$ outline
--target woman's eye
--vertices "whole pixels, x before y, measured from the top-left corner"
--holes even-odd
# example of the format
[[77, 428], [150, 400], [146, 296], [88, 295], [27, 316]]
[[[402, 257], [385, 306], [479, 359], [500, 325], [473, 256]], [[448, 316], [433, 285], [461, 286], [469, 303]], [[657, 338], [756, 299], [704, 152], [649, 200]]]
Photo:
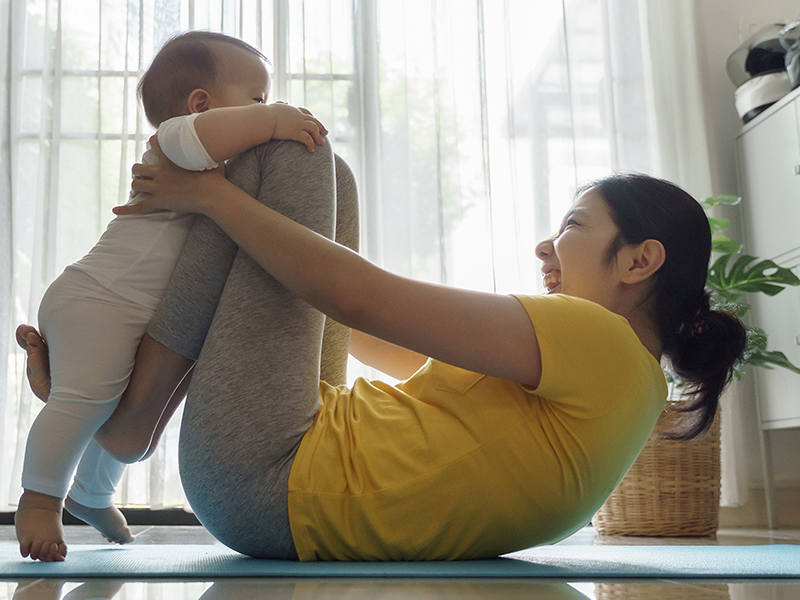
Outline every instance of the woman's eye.
[[254, 101], [260, 104], [263, 103], [264, 103], [264, 99], [262, 98], [253, 98]]
[[564, 233], [566, 229], [573, 225], [580, 225], [575, 219], [570, 219], [562, 223], [561, 227], [558, 232], [554, 234], [551, 238], [552, 240], [556, 240]]

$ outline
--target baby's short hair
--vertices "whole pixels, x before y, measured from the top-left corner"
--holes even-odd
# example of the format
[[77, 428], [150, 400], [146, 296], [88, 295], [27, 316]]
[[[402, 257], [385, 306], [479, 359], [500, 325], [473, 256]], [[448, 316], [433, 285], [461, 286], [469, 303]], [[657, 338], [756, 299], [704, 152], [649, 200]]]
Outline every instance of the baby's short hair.
[[137, 90], [148, 120], [157, 129], [163, 121], [184, 113], [186, 100], [193, 90], [206, 87], [215, 82], [218, 75], [219, 59], [212, 48], [215, 43], [228, 43], [253, 53], [270, 65], [268, 59], [258, 50], [249, 44], [237, 38], [214, 32], [202, 30], [194, 30], [175, 35], [164, 44], [154, 58], [150, 66], [138, 83]]

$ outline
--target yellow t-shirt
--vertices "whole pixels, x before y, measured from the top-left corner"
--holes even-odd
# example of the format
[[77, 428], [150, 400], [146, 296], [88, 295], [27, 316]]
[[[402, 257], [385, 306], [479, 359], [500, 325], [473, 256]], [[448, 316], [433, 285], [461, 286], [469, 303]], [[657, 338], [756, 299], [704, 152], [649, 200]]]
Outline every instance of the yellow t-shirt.
[[543, 376], [535, 392], [508, 380], [481, 375], [430, 359], [413, 377], [395, 386], [358, 379], [352, 389], [321, 384], [321, 407], [298, 452], [289, 479], [289, 517], [294, 541], [300, 560], [445, 560], [485, 558], [563, 539], [588, 523], [628, 470], [643, 447], [665, 403], [667, 387], [659, 364], [643, 346], [625, 319], [593, 303], [561, 295], [519, 297], [534, 326], [541, 351]]

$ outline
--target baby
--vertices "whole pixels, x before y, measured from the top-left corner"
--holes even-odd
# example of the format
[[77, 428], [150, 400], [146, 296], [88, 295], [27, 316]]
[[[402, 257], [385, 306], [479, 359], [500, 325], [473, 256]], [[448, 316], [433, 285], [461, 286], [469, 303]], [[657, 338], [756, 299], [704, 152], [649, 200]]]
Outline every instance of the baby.
[[[39, 310], [39, 328], [49, 348], [52, 383], [46, 403], [29, 432], [22, 477], [22, 493], [15, 519], [21, 555], [44, 561], [63, 561], [67, 552], [61, 520], [62, 507], [98, 529], [110, 542], [127, 543], [134, 539], [124, 517], [111, 501], [125, 467], [104, 451], [92, 437], [114, 411], [128, 383], [137, 347], [166, 287], [194, 216], [164, 212], [147, 215], [116, 217], [89, 253], [66, 269], [45, 292]], [[312, 153], [328, 131], [306, 111], [284, 104], [265, 105], [270, 85], [268, 61], [258, 50], [236, 38], [205, 31], [193, 31], [176, 36], [165, 44], [140, 82], [139, 93], [149, 121], [157, 128], [158, 143], [169, 160], [188, 170], [216, 169], [219, 164], [251, 147], [276, 138], [303, 142]], [[188, 384], [189, 376], [174, 393], [170, 411], [176, 408]], [[148, 148], [142, 162], [156, 161], [155, 153]], [[157, 434], [147, 455], [153, 451]]]

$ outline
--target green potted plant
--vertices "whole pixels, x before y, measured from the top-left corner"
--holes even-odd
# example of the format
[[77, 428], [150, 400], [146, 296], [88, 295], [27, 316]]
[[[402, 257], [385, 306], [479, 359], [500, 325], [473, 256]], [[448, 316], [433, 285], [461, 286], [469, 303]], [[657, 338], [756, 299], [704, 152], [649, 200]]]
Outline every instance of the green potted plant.
[[[730, 228], [730, 221], [723, 218], [708, 217], [712, 232], [712, 250], [719, 255], [710, 267], [706, 286], [712, 290], [712, 306], [744, 318], [750, 309], [750, 305], [742, 300], [744, 293], [762, 293], [773, 296], [781, 292], [788, 286], [800, 286], [800, 279], [789, 269], [780, 267], [771, 260], [761, 259], [745, 254], [740, 254], [742, 244], [723, 235], [714, 235]], [[800, 368], [791, 363], [782, 352], [767, 350], [767, 335], [760, 327], [748, 326], [748, 346], [741, 368], [749, 365], [770, 369], [778, 366], [800, 374]], [[706, 211], [719, 206], [729, 206], [738, 204], [741, 199], [736, 196], [723, 195], [706, 199], [701, 204]], [[732, 265], [727, 265], [736, 257]], [[739, 369], [737, 376], [742, 375]]]
[[[699, 440], [689, 442], [664, 438], [664, 434], [672, 429], [682, 416], [679, 411], [667, 410], [659, 420], [653, 434], [629, 472], [612, 495], [594, 517], [593, 523], [600, 535], [671, 536], [713, 536], [718, 528], [720, 484], [719, 423], [718, 417], [708, 434]], [[746, 294], [761, 293], [774, 296], [789, 286], [800, 286], [800, 279], [790, 270], [779, 266], [772, 261], [741, 253], [742, 244], [721, 234], [731, 226], [729, 220], [708, 215], [708, 211], [716, 207], [737, 205], [741, 199], [736, 196], [724, 195], [705, 199], [701, 204], [707, 213], [712, 233], [712, 263], [709, 268], [707, 286], [711, 291], [712, 307], [722, 309], [744, 319], [751, 307], [744, 299]], [[760, 328], [748, 324], [748, 343], [746, 353], [735, 375], [737, 380], [748, 366], [771, 369], [779, 366], [800, 375], [800, 368], [791, 363], [782, 352], [768, 350], [767, 334]], [[672, 381], [676, 398], [680, 396], [680, 382]], [[674, 407], [681, 402], [677, 399], [669, 402]]]

